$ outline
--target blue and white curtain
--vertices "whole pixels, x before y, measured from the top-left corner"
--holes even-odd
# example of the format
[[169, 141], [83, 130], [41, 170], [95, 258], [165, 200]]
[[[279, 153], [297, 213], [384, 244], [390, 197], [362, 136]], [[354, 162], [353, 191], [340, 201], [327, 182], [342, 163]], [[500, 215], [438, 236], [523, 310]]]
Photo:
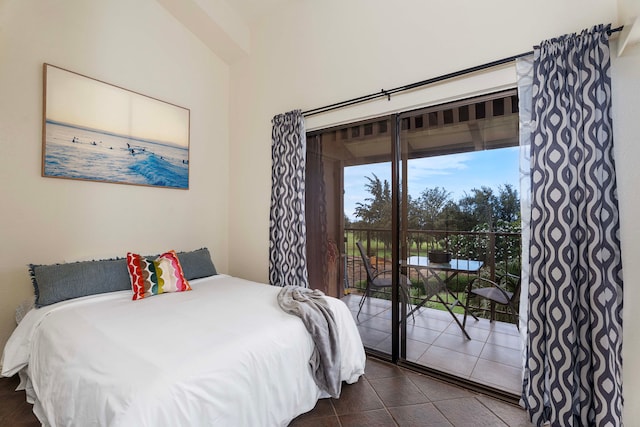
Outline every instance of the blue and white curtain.
[[611, 86], [608, 35], [609, 26], [599, 25], [578, 35], [567, 35], [541, 43], [534, 51], [532, 94], [530, 252], [529, 256], [528, 315], [522, 401], [536, 426], [547, 422], [552, 426], [618, 426], [622, 424], [622, 275], [615, 171], [612, 150]]
[[269, 280], [271, 285], [280, 286], [290, 285], [308, 287], [306, 256], [305, 192], [306, 139], [304, 121], [300, 110], [297, 110], [275, 116], [272, 121], [272, 183], [270, 217], [269, 270]]

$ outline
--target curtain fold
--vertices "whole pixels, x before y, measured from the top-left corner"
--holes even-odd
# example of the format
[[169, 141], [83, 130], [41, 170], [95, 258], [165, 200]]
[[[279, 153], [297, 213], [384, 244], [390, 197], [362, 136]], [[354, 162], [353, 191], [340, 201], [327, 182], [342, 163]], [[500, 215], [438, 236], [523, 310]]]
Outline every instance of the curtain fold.
[[270, 214], [269, 273], [269, 284], [276, 286], [285, 286], [290, 285], [308, 287], [308, 281], [306, 259], [305, 189], [306, 137], [303, 117], [299, 109], [273, 117], [272, 123], [272, 184]]
[[[531, 201], [531, 134], [533, 129], [532, 114], [533, 64], [533, 54], [516, 60], [517, 84], [518, 88], [519, 126], [519, 143], [520, 147], [519, 155], [520, 191], [521, 228], [521, 284], [529, 283], [529, 255], [530, 233]], [[528, 294], [525, 287], [520, 293], [518, 322], [522, 343], [526, 342], [528, 332], [527, 328], [528, 312]], [[522, 361], [523, 371], [526, 364], [526, 355], [523, 344]]]
[[531, 208], [526, 361], [523, 382], [522, 404], [526, 407], [534, 424], [541, 425], [546, 422], [553, 426], [618, 426], [622, 424], [622, 274], [612, 128], [610, 62], [607, 26], [600, 25], [583, 32], [546, 41], [534, 49], [531, 151]]

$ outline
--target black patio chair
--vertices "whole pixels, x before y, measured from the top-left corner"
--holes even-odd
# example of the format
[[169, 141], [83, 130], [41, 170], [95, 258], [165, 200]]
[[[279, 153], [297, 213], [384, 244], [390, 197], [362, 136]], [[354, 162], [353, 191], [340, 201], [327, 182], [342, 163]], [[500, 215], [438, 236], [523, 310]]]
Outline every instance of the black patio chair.
[[[468, 288], [465, 314], [464, 316], [463, 325], [466, 325], [466, 317], [470, 299], [474, 297], [484, 298], [490, 302], [491, 323], [495, 320], [495, 308], [496, 304], [505, 306], [507, 312], [519, 331], [518, 312], [517, 308], [520, 294], [521, 282], [521, 277], [511, 274], [506, 274], [498, 277], [496, 282], [489, 279], [481, 277], [476, 277], [469, 283]], [[511, 282], [513, 291], [508, 290], [507, 284]]]
[[[392, 277], [384, 277], [386, 273], [391, 273], [393, 270], [386, 270], [378, 271], [377, 267], [373, 266], [363, 247], [362, 242], [357, 241], [356, 244], [360, 252], [367, 276], [367, 285], [359, 304], [359, 308], [356, 317], [357, 320], [366, 299], [372, 291], [381, 291], [385, 289], [392, 289]], [[415, 321], [414, 315], [411, 309], [409, 294], [409, 289], [411, 283], [407, 276], [401, 275], [400, 294], [404, 304], [406, 302], [408, 310], [407, 313], [411, 313], [412, 318]]]

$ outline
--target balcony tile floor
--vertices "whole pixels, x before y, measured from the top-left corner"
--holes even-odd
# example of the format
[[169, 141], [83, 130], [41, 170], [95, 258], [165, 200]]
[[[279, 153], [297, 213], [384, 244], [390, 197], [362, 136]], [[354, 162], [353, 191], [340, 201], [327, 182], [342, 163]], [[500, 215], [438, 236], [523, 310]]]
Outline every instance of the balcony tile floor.
[[[521, 384], [521, 341], [518, 329], [514, 324], [497, 321], [491, 322], [486, 319], [475, 320], [468, 316], [466, 329], [472, 340], [467, 340], [456, 323], [447, 311], [426, 308], [422, 308], [415, 314], [415, 321], [409, 318], [407, 326], [407, 360], [514, 394], [519, 396]], [[387, 353], [391, 353], [391, 301], [368, 297], [356, 322], [365, 346]], [[349, 307], [355, 319], [361, 295], [353, 294], [341, 298]]]

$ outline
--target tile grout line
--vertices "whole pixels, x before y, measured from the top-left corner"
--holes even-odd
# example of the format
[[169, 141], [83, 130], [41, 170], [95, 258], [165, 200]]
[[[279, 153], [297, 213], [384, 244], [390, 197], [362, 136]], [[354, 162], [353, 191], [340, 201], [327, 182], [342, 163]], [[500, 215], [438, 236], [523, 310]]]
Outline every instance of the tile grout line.
[[375, 387], [370, 383], [369, 379], [365, 376], [364, 378], [379, 399], [382, 404], [385, 411], [391, 418], [396, 425], [397, 426], [399, 426], [398, 422], [388, 409], [387, 405], [379, 394]]
[[[340, 416], [338, 415], [336, 410], [332, 399], [331, 398], [330, 402], [333, 412], [334, 415], [338, 422], [338, 427], [343, 427], [340, 418]], [[363, 375], [364, 377], [364, 374]]]
[[[474, 365], [469, 374], [468, 378], [466, 379], [471, 380], [472, 380], [474, 370], [475, 370], [478, 364], [479, 359], [480, 361], [480, 356], [485, 347], [487, 343], [486, 339], [483, 343], [482, 348], [479, 353], [476, 357]], [[486, 337], [488, 341], [490, 335]]]
[[[431, 400], [417, 385], [410, 377], [405, 375], [410, 382], [423, 394], [428, 401], [442, 416], [452, 427], [456, 427], [455, 426], [451, 420], [444, 414], [436, 404], [436, 402]], [[451, 399], [442, 399], [445, 400], [454, 400], [459, 398], [453, 398]]]
[[509, 425], [506, 421], [490, 408], [486, 405], [485, 405], [483, 401], [477, 398], [477, 396], [473, 398], [477, 399], [476, 400], [497, 418], [500, 420], [508, 427]]

